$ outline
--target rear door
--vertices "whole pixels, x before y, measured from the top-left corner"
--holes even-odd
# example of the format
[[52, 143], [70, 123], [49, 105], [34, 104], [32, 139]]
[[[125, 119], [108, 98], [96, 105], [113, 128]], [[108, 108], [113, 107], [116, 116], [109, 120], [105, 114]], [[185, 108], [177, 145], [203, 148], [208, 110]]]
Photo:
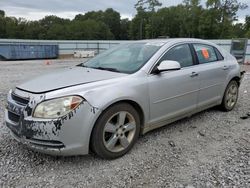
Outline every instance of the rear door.
[[212, 106], [217, 103], [219, 103], [222, 97], [224, 85], [228, 72], [228, 67], [225, 62], [224, 59], [220, 53], [215, 47], [205, 44], [193, 44], [194, 50], [196, 53], [199, 63], [198, 68], [199, 66], [199, 78], [200, 84], [199, 88], [200, 88], [198, 99], [198, 108], [205, 108], [211, 106]]
[[178, 61], [182, 67], [180, 70], [170, 71], [163, 72], [159, 74], [153, 74], [149, 75], [148, 80], [149, 85], [150, 105], [150, 115], [151, 123], [157, 123], [164, 120], [174, 118], [187, 113], [191, 111], [196, 109], [198, 97], [199, 84], [198, 71], [197, 67], [194, 62], [191, 49], [189, 44], [180, 44], [173, 47], [164, 54], [157, 64], [165, 60], [171, 60]]

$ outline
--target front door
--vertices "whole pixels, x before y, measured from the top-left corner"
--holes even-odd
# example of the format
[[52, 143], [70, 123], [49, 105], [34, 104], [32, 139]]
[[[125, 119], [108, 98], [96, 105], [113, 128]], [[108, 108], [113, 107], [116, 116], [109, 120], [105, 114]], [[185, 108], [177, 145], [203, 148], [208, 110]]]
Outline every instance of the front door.
[[163, 72], [159, 74], [153, 74], [149, 75], [148, 80], [149, 85], [150, 105], [150, 124], [153, 124], [183, 115], [196, 109], [198, 97], [199, 85], [199, 74], [198, 69], [194, 62], [194, 59], [191, 52], [189, 44], [180, 44], [172, 48], [165, 53], [158, 63], [164, 60], [171, 60], [178, 61], [182, 67], [180, 70], [170, 71]]

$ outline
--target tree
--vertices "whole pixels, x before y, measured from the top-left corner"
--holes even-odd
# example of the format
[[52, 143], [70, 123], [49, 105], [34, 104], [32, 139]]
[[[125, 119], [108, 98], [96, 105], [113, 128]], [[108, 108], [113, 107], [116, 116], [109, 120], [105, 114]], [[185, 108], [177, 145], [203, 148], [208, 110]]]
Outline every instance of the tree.
[[154, 12], [156, 7], [158, 7], [162, 6], [162, 2], [161, 4], [158, 0], [137, 0], [139, 1], [135, 4], [135, 8], [138, 10], [147, 11]]
[[5, 17], [5, 11], [1, 10], [0, 11], [0, 17]]
[[213, 39], [215, 39], [219, 37], [220, 35], [220, 17], [218, 14], [219, 10], [213, 9], [207, 9], [203, 10], [201, 15], [199, 24], [200, 23], [198, 27], [199, 33], [200, 38]]
[[5, 19], [6, 23], [5, 28], [6, 36], [7, 34], [6, 38], [17, 38], [18, 28], [17, 30], [18, 24], [18, 20], [16, 18], [12, 17], [6, 17]]
[[249, 39], [250, 37], [250, 29], [246, 32], [245, 37]]
[[246, 16], [244, 24], [236, 23], [237, 17], [237, 13], [240, 9], [244, 9], [247, 5], [240, 3], [236, 0], [206, 0], [206, 7], [201, 6], [200, 0], [184, 0], [181, 5], [159, 8], [162, 4], [157, 0], [139, 0], [135, 5], [137, 12], [131, 21], [127, 19], [121, 19], [120, 13], [110, 8], [103, 11], [91, 11], [84, 14], [77, 14], [73, 20], [60, 18], [53, 15], [47, 16], [38, 21], [29, 21], [22, 18], [9, 17], [5, 15], [5, 12], [0, 10], [0, 38], [40, 39], [74, 39], [78, 40], [91, 39], [103, 40], [108, 39], [132, 39], [155, 38], [160, 36], [179, 37], [193, 37], [209, 39], [241, 37], [250, 37], [250, 15]]
[[83, 21], [89, 20], [89, 19], [101, 22], [107, 25], [112, 33], [115, 37], [117, 39], [119, 39], [120, 35], [120, 13], [116, 11], [111, 8], [109, 8], [104, 11], [105, 12], [101, 11], [92, 11], [88, 12], [85, 14], [84, 15], [80, 14], [76, 15], [74, 20]]
[[237, 21], [237, 14], [238, 10], [242, 10], [247, 8], [247, 5], [243, 3], [240, 3], [236, 0], [207, 0], [207, 1], [206, 5], [208, 9], [211, 9], [217, 12], [217, 17], [219, 17], [220, 27], [220, 38], [229, 38], [231, 34], [230, 32], [232, 27], [231, 27], [233, 22], [236, 21]]
[[149, 22], [150, 13], [148, 12], [142, 11], [144, 10], [139, 10], [135, 16], [132, 20], [132, 24], [131, 22], [130, 27], [129, 35], [131, 39], [142, 39], [146, 37], [146, 27]]
[[159, 25], [155, 28], [161, 28], [160, 31], [159, 33], [158, 31], [158, 36], [178, 37], [187, 37], [188, 33], [186, 27], [187, 24], [184, 22], [188, 21], [186, 20], [188, 12], [187, 8], [183, 5], [177, 5], [179, 6], [175, 6], [163, 8], [158, 10], [156, 14], [160, 19], [159, 21]]
[[244, 29], [245, 33], [245, 37], [250, 38], [250, 17], [248, 14], [245, 19]]
[[246, 37], [243, 35], [245, 35], [244, 24], [240, 23], [235, 23], [237, 24], [233, 24], [232, 29], [231, 37], [234, 38], [242, 38]]
[[120, 26], [121, 28], [120, 21], [120, 13], [119, 13], [115, 11], [111, 8], [107, 8], [103, 14], [103, 19], [102, 21], [108, 26], [110, 30], [113, 34], [115, 38], [116, 39], [120, 39], [120, 34], [121, 30]]
[[130, 19], [122, 19], [120, 22], [120, 34], [119, 38], [122, 40], [128, 40], [129, 38], [129, 32], [131, 21], [128, 20]]
[[[138, 0], [138, 2], [133, 6], [136, 8], [137, 12], [137, 22], [139, 19], [139, 32], [138, 39], [141, 39], [145, 37], [148, 38], [154, 37], [153, 25], [155, 25], [154, 23], [154, 19], [152, 16], [155, 12], [155, 8], [158, 7], [162, 6], [162, 2], [161, 4], [158, 0]], [[135, 32], [136, 30], [137, 29], [133, 28], [134, 24], [133, 23], [131, 30], [131, 32]], [[147, 17], [143, 17], [146, 13], [147, 15]], [[149, 15], [147, 14], [151, 14], [152, 15]]]
[[41, 26], [39, 21], [30, 21], [26, 23], [26, 28], [23, 38], [28, 39], [42, 39], [47, 37], [46, 36], [45, 34], [43, 35], [42, 36], [45, 36], [42, 38], [41, 35], [43, 33], [40, 32], [44, 30], [43, 29], [42, 26]]
[[245, 29], [247, 32], [250, 28], [250, 17], [248, 14], [245, 18], [244, 30]]
[[186, 20], [182, 23], [185, 24], [186, 31], [187, 33], [187, 37], [199, 37], [199, 31], [200, 17], [202, 13], [202, 7], [200, 4], [200, 0], [186, 0], [184, 1], [185, 5], [185, 12], [186, 16], [184, 17], [185, 19]]
[[67, 30], [69, 35], [68, 37], [69, 39], [80, 40], [95, 40], [100, 39], [98, 40], [112, 39], [114, 38], [113, 34], [112, 34], [106, 24], [103, 23], [95, 20], [89, 19], [87, 20], [82, 21], [80, 20], [75, 20], [70, 23]]
[[5, 12], [2, 10], [0, 10], [0, 27], [1, 25], [0, 30], [0, 38], [5, 38], [6, 36], [6, 25]]

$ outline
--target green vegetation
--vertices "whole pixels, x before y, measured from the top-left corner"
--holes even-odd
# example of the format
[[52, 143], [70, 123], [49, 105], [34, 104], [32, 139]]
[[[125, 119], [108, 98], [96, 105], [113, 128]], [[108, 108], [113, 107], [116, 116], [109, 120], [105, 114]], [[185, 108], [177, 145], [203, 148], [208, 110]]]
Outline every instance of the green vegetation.
[[201, 6], [200, 0], [184, 0], [183, 3], [176, 6], [166, 7], [160, 7], [163, 5], [157, 0], [139, 0], [135, 5], [137, 13], [132, 20], [125, 19], [121, 19], [120, 13], [110, 8], [103, 11], [93, 11], [82, 14], [76, 15], [73, 20], [63, 19], [56, 16], [48, 16], [38, 21], [28, 21], [22, 18], [7, 17], [4, 11], [0, 10], [0, 38], [36, 39], [86, 40], [97, 39], [101, 40], [110, 39], [122, 40], [135, 39], [156, 38], [161, 36], [176, 37], [192, 37], [209, 39], [250, 37], [250, 15], [246, 16], [245, 23], [237, 23], [237, 11], [247, 8], [247, 5], [240, 3], [236, 0], [207, 0], [205, 7]]

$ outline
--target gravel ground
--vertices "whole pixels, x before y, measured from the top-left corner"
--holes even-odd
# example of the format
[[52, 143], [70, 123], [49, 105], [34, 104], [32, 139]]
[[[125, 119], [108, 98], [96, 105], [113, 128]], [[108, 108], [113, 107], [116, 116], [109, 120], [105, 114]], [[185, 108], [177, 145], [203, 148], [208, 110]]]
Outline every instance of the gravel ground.
[[4, 124], [4, 106], [6, 95], [9, 89], [24, 80], [39, 74], [72, 65], [77, 64], [74, 60], [53, 60], [50, 65], [45, 65], [43, 60], [37, 61], [26, 61], [0, 62], [0, 180], [0, 187], [118, 187], [227, 187], [250, 187], [250, 118], [244, 120], [240, 118], [250, 111], [250, 73], [246, 74], [240, 89], [239, 102], [233, 111], [226, 113], [215, 109], [211, 109], [159, 129], [153, 131], [143, 136], [141, 136], [134, 148], [128, 154], [121, 158], [110, 161], [100, 159], [94, 156], [54, 157], [34, 152], [13, 140], [9, 134]]

